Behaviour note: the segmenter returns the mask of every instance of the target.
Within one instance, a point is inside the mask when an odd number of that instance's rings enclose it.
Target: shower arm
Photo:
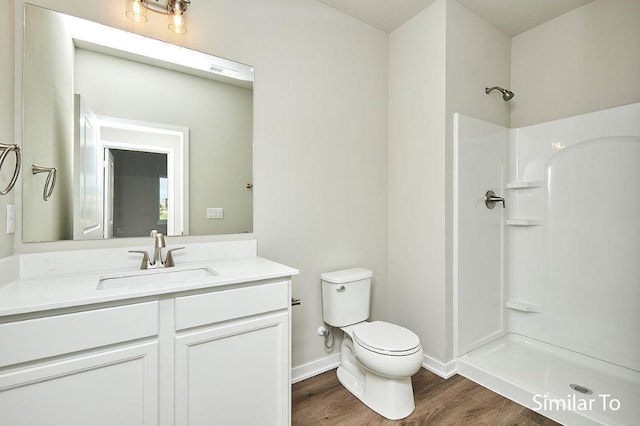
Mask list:
[[[488,94],[495,90],[497,90],[503,94],[507,93],[506,92],[506,90],[502,88],[497,86],[492,86],[494,87],[486,88],[485,89],[485,93]]]

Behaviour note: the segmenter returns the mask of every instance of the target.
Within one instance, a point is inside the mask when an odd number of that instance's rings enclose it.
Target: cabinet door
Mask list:
[[[0,372],[0,424],[15,426],[27,425],[58,426],[90,425],[94,426],[133,425],[153,426],[157,424],[157,341],[64,358],[49,362],[33,363],[24,367]]]
[[[278,313],[254,317],[179,335],[176,339],[176,425],[213,425],[272,426],[289,424],[290,397],[289,364],[288,313]]]

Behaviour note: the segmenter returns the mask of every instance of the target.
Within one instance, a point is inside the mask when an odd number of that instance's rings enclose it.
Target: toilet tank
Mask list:
[[[369,317],[370,294],[372,271],[364,268],[354,268],[350,269],[324,273],[321,276],[323,308],[323,321],[333,327],[341,327],[364,321]]]

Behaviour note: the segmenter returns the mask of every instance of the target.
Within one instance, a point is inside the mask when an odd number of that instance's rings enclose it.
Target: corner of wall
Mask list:
[[[512,39],[511,58],[511,88],[517,95],[513,102],[512,127],[521,127],[628,104],[640,102],[640,2],[636,0],[596,0],[516,36]]]
[[[388,310],[389,320],[412,330],[418,335],[428,356],[441,359],[445,356],[446,311],[445,302],[445,209],[441,202],[432,201],[445,199],[445,122],[446,0],[435,2],[390,34],[389,43],[389,65],[388,202],[388,271],[389,275],[388,296]],[[419,181],[419,191],[413,190]]]

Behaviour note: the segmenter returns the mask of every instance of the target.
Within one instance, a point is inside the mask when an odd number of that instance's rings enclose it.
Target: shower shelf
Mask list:
[[[543,181],[515,181],[513,182],[508,182],[506,185],[507,189],[520,189],[535,188],[542,187],[543,183]]]
[[[528,302],[516,300],[508,300],[505,305],[506,308],[522,312],[533,313],[540,312],[541,306],[539,305]]]
[[[512,218],[506,220],[506,224],[512,226],[538,226],[542,225],[542,221],[541,219],[529,218]]]

